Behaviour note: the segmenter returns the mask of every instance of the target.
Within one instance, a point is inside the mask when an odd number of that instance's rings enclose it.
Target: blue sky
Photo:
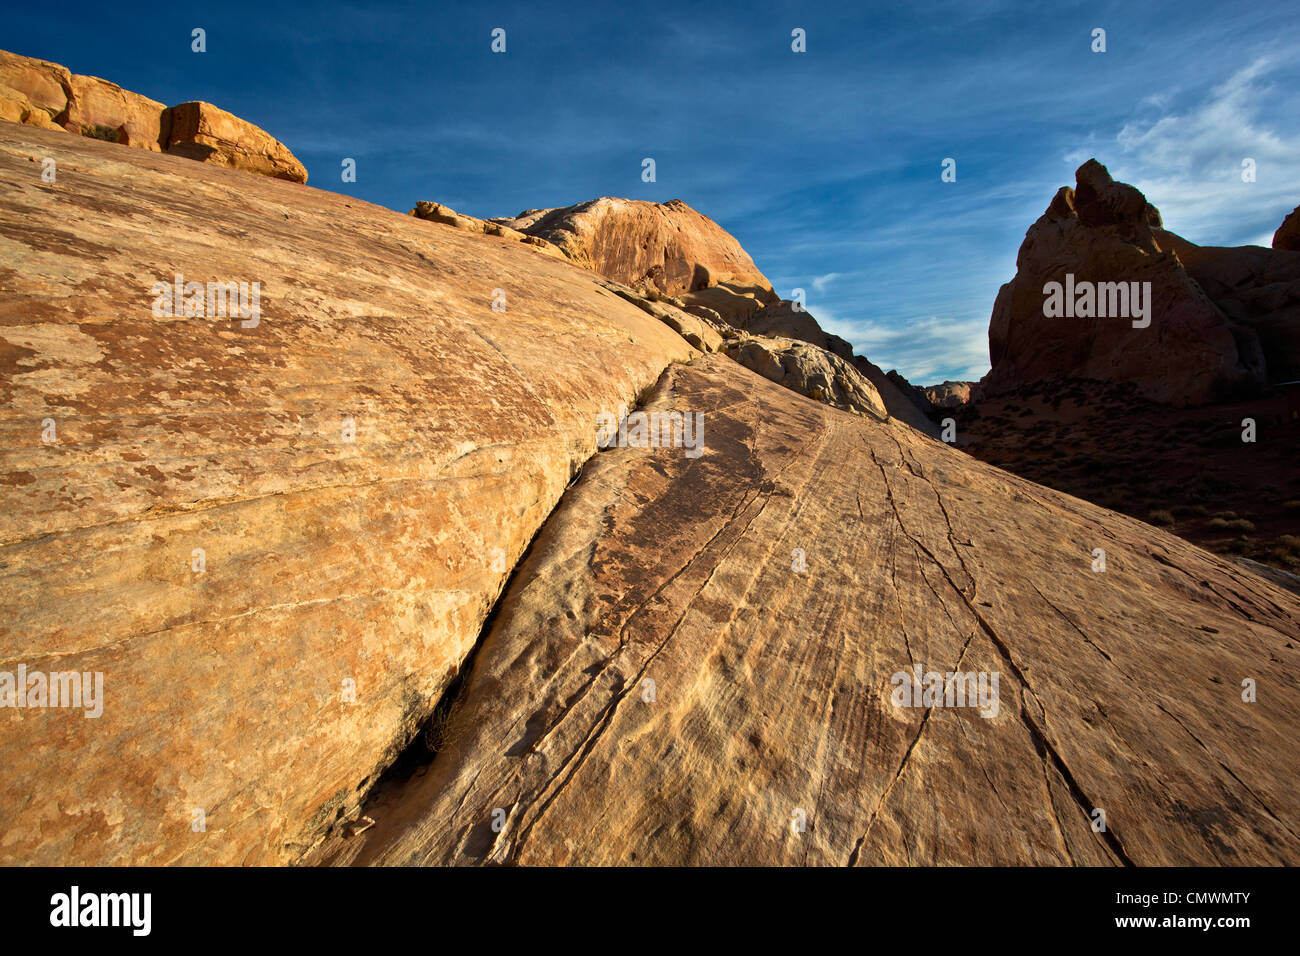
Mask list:
[[[309,169],[311,186],[352,194],[403,212],[424,198],[485,218],[607,195],[688,202],[735,234],[784,297],[803,287],[811,313],[875,362],[921,384],[979,377],[988,367],[986,326],[999,285],[1011,277],[1023,234],[1081,162],[1094,155],[1162,209],[1167,227],[1200,244],[1264,244],[1300,195],[1300,7],[1289,3],[866,3],[639,4],[443,3],[425,1],[390,5],[238,3],[143,5],[64,2],[54,16],[37,4],[10,5],[1,47],[103,77],[167,103],[205,99],[263,127],[286,144]],[[357,159],[357,183],[341,183],[342,158]],[[494,27],[507,29],[505,55],[489,50]],[[656,159],[657,183],[641,182],[642,158]],[[194,27],[207,31],[207,53],[190,52]],[[1257,160],[1257,182],[1240,182],[1244,157]],[[791,52],[791,30],[806,30],[807,53]],[[945,157],[957,160],[957,182],[940,182]],[[1095,27],[1106,29],[1107,52],[1090,51]]]

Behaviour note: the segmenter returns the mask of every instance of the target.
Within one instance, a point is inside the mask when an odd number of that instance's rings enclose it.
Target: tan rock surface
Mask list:
[[[72,77],[70,71],[61,65],[0,50],[0,84],[22,93],[33,106],[45,112],[50,121],[57,123],[65,118],[72,92]]]
[[[0,125],[0,483],[0,670],[102,672],[106,702],[97,720],[69,710],[0,709],[0,862],[44,864],[275,863],[294,859],[331,825],[349,820],[359,798],[431,711],[469,649],[510,569],[596,443],[597,415],[633,401],[670,361],[696,354],[679,336],[569,263],[538,256],[518,243],[443,229],[344,196],[58,132]],[[247,329],[238,317],[155,318],[153,282],[259,281],[260,319]],[[58,184],[41,183],[39,157],[58,161]],[[494,287],[507,291],[507,312],[491,311]],[[343,703],[344,680],[355,680],[356,704]],[[195,809],[206,814],[206,831],[192,831]]]
[[[737,317],[732,324],[760,336],[790,338],[809,343],[826,350],[849,363],[871,384],[890,415],[933,437],[938,437],[938,427],[896,386],[880,368],[864,357],[854,355],[852,345],[841,337],[825,331],[806,308],[797,308],[791,300],[778,300],[750,315]]]
[[[889,414],[882,399],[872,384],[851,364],[827,350],[797,340],[744,334],[726,343],[726,354],[744,367],[798,394],[844,411],[869,415],[881,420],[888,418]]]
[[[284,145],[260,128],[209,103],[197,101],[174,106],[167,110],[169,127],[167,152],[207,163],[300,183],[308,181],[305,168]]]
[[[163,103],[123,89],[115,84],[96,77],[73,75],[72,90],[65,126],[69,131],[83,135],[95,135],[96,130],[111,130],[117,134],[117,143],[159,152],[168,143],[170,116]]]
[[[539,238],[522,233],[492,220],[483,220],[460,213],[440,203],[429,201],[418,201],[409,214],[419,219],[469,231],[511,240],[523,243],[535,251],[539,251],[560,259],[567,259],[563,252],[551,243]]]
[[[981,464],[900,424],[852,416],[800,399],[714,355],[671,369],[649,407],[704,412],[707,451],[695,460],[677,450],[612,449],[590,461],[515,576],[447,723],[446,744],[427,771],[375,794],[366,811],[378,825],[328,849],[334,862],[405,864],[1217,864],[1294,864],[1300,861],[1300,797],[1295,788],[1300,695],[1295,680],[1300,599],[1171,535]],[[891,676],[916,664],[927,670],[999,673],[998,714],[987,719],[968,707],[897,708]],[[1241,681],[1258,681],[1258,702],[1243,703]],[[1106,572],[1091,571],[1093,548],[1107,550]],[[795,570],[794,549],[804,549],[807,569]],[[1098,808],[1105,812],[1105,833],[1092,830]]]
[[[573,261],[618,282],[639,290],[654,289],[718,311],[725,318],[751,311],[776,298],[768,279],[760,272],[738,241],[712,220],[677,199],[664,204],[606,197],[568,207],[545,210],[528,210],[513,219],[491,220],[556,244]]]
[[[50,129],[62,129],[50,117],[48,112],[33,105],[25,93],[0,83],[0,119],[10,122]]]

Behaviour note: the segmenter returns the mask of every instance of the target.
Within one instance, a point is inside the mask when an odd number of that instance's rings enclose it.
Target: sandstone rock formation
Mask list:
[[[810,312],[788,300],[778,300],[747,317],[740,317],[734,322],[738,327],[759,335],[797,339],[814,345],[853,365],[871,385],[890,414],[922,432],[937,438],[939,432],[936,426],[905,392],[910,388],[898,373],[887,374],[864,357],[855,355],[851,344],[841,337],[824,331]],[[890,378],[893,374],[904,383],[904,388]]]
[[[1300,251],[1300,207],[1298,207],[1287,215],[1275,233],[1272,242],[1272,248],[1279,250],[1292,251]]]
[[[120,144],[159,152],[170,144],[172,114],[162,103],[123,89],[108,81],[94,77],[75,75],[71,79],[71,94],[64,126],[71,132],[101,138],[112,138]]]
[[[513,218],[499,218],[492,221],[556,244],[572,261],[637,290],[652,290],[715,310],[727,321],[749,314],[777,299],[772,287],[736,239],[710,219],[679,200],[661,203],[605,197],[568,207],[528,210]]]
[[[256,126],[210,104],[199,102],[184,103],[172,108],[100,78],[72,74],[60,65],[0,51],[0,119],[41,128],[61,128],[81,135],[152,151],[164,151],[199,161],[305,184],[307,171],[284,145]]]
[[[0,669],[102,671],[106,704],[98,720],[76,712],[3,709],[0,863],[278,863],[294,859],[332,824],[350,819],[357,800],[426,719],[467,654],[511,568],[596,443],[596,415],[634,402],[669,362],[696,354],[680,337],[570,264],[534,254],[519,243],[443,229],[344,196],[53,131],[6,124],[0,128],[0,285],[0,480],[6,488],[0,535]],[[259,281],[260,320],[247,329],[239,317],[156,318],[152,283]],[[39,158],[59,161],[58,188],[41,183]],[[507,291],[506,313],[491,310],[494,287]],[[205,812],[206,832],[191,831],[194,809]]]
[[[299,183],[306,183],[307,171],[284,145],[259,128],[226,111],[205,102],[189,102],[168,109],[170,124],[167,152],[208,163]]]
[[[525,234],[494,221],[480,219],[459,213],[440,203],[428,201],[418,201],[409,214],[423,220],[450,226],[472,232],[485,234],[524,243],[533,249],[561,259],[568,259],[558,247],[545,240]]]
[[[1234,328],[1244,330],[1257,337],[1269,383],[1300,380],[1300,252],[1254,246],[1236,247],[1198,246],[1174,234],[1160,230],[1155,233],[1162,245],[1175,251],[1190,276],[1232,323]]]
[[[613,449],[590,461],[514,577],[442,733],[442,748],[428,768],[373,794],[365,811],[377,824],[353,839],[332,841],[321,859],[366,864],[1128,864],[1295,863],[1300,857],[1295,787],[1300,598],[1167,534],[991,468],[905,427],[810,404],[714,355],[671,369],[647,407],[707,410],[708,453],[694,461],[673,450]],[[998,712],[986,718],[968,707],[895,707],[893,676],[915,665],[926,671],[999,673]],[[1269,689],[1253,705],[1241,701],[1244,676]],[[1090,570],[1094,546],[1107,549],[1107,572]],[[1092,829],[1100,808],[1107,831]]]
[[[927,401],[938,408],[957,408],[971,401],[973,386],[977,383],[946,381],[938,385],[924,387],[923,393]]]
[[[743,366],[767,379],[795,392],[836,408],[885,420],[889,415],[879,394],[871,383],[852,365],[833,353],[797,340],[745,334],[726,343],[726,354]]]
[[[6,90],[6,98],[15,98],[16,94],[33,107],[45,114],[44,119],[56,125],[65,120],[72,94],[72,75],[65,67],[46,61],[26,57],[0,50],[0,89]],[[44,121],[37,117],[36,121],[18,120],[21,122],[48,128]]]
[[[1076,171],[1077,189],[1062,187],[1045,213],[1029,230],[1019,252],[1016,276],[999,290],[989,328],[991,369],[982,384],[991,393],[1057,376],[1133,382],[1150,399],[1176,404],[1202,404],[1236,394],[1258,391],[1267,383],[1264,356],[1255,328],[1233,321],[1205,293],[1184,267],[1171,236],[1162,229],[1158,211],[1134,187],[1113,181],[1101,163],[1091,159]],[[1136,328],[1130,316],[1052,317],[1045,315],[1047,284],[1150,283],[1149,326]],[[1115,289],[1107,294],[1112,310],[1119,301]]]
[[[718,334],[722,347],[768,341],[665,302],[658,316],[590,272],[498,236],[430,224],[336,194],[44,129],[1,126],[0,475],[0,671],[103,673],[104,713],[1,707],[0,862],[41,864],[362,862],[895,863],[1300,863],[1298,596],[1148,526],[1003,473],[877,413],[853,415],[780,387],[720,353],[701,354],[668,325],[688,315]],[[702,415],[702,450],[621,445],[596,454],[599,417],[639,401],[649,413]],[[894,675],[911,667],[999,676],[995,711],[893,704]],[[259,282],[260,308],[246,316],[212,314],[213,291],[188,318],[160,308],[177,273],[190,282]],[[396,770],[426,736],[439,746],[433,765],[404,779]],[[59,160],[59,189],[41,183],[39,157]],[[1242,702],[1244,677],[1259,681],[1259,700]],[[1093,548],[1106,548],[1107,572],[1092,572]]]

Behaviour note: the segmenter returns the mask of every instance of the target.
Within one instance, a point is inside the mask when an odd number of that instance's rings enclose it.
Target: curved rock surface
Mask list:
[[[206,102],[189,102],[168,109],[169,125],[167,152],[203,162],[299,183],[307,182],[307,170],[283,144],[258,127]]]
[[[71,81],[71,94],[64,126],[71,132],[103,138],[113,135],[120,144],[159,152],[170,144],[171,114],[163,103],[123,89],[115,84],[96,77],[73,75]]]
[[[841,410],[869,415],[882,421],[890,415],[877,390],[853,365],[827,350],[791,339],[750,335],[746,333],[726,343],[725,353],[746,368],[792,391]]]
[[[1190,276],[1162,229],[1159,213],[1135,187],[1113,181],[1101,163],[1091,159],[1076,171],[1077,188],[1062,187],[1043,216],[1030,228],[1017,256],[1017,275],[1000,289],[989,325],[991,370],[981,382],[989,394],[1061,376],[1134,383],[1147,398],[1173,404],[1205,404],[1234,394],[1260,391],[1266,381],[1264,356],[1254,329],[1232,322]],[[1047,283],[1082,288],[1082,283],[1151,283],[1146,327],[1133,326],[1144,320],[1129,310],[1129,315],[1048,317],[1045,313]]]
[[[572,261],[637,290],[653,289],[715,310],[726,319],[748,314],[776,299],[771,284],[736,240],[712,220],[678,199],[663,203],[605,197],[568,207],[526,211],[515,218],[491,220],[557,245]]]
[[[714,355],[671,369],[649,407],[704,411],[708,450],[696,460],[672,450],[613,449],[590,462],[519,568],[445,727],[442,749],[428,768],[375,793],[365,809],[377,825],[321,854],[336,863],[405,864],[1294,864],[1300,860],[1300,797],[1296,794],[1300,598],[1170,535],[992,468],[900,424],[847,415],[804,400]],[[999,674],[996,714],[965,707],[894,705],[894,675],[917,665],[924,671]],[[1245,677],[1259,684],[1256,703],[1241,699]],[[1093,548],[1106,549],[1106,571],[1092,571]]]
[[[723,356],[696,351],[666,323],[585,269],[535,253],[513,238],[446,228],[303,186],[23,125],[0,126],[0,483],[0,671],[103,674],[103,714],[29,706],[0,708],[0,863],[259,864],[293,862],[1129,863],[1300,863],[1298,597],[1161,531],[988,467],[891,419],[846,413],[782,388]],[[894,705],[893,678],[911,667],[999,676],[995,708]],[[595,447],[601,418],[641,401],[648,413],[701,415],[700,447]],[[176,273],[183,283],[260,283],[256,310],[214,315],[217,287],[165,309]],[[402,780],[413,741],[437,738],[433,765]],[[41,157],[57,159],[58,182],[41,181]],[[1258,682],[1258,701],[1242,700],[1242,680]]]
[[[334,825],[350,819],[361,796],[426,719],[473,644],[507,574],[596,444],[598,415],[634,402],[670,362],[696,354],[679,336],[569,263],[535,255],[519,242],[443,229],[340,195],[58,132],[6,124],[0,127],[0,482],[5,486],[0,548],[0,670],[101,672],[105,701],[100,718],[57,709],[1,709],[0,862],[43,864],[260,864],[293,861]],[[215,316],[157,317],[153,283],[188,282],[260,282],[259,320]],[[40,158],[58,160],[57,184],[42,183]],[[497,287],[506,291],[505,312],[491,309]]]

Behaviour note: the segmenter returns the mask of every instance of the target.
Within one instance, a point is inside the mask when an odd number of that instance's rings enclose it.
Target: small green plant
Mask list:
[[[116,143],[120,142],[119,131],[113,127],[101,124],[95,124],[94,126],[82,126],[82,135],[87,137],[106,141]]]

